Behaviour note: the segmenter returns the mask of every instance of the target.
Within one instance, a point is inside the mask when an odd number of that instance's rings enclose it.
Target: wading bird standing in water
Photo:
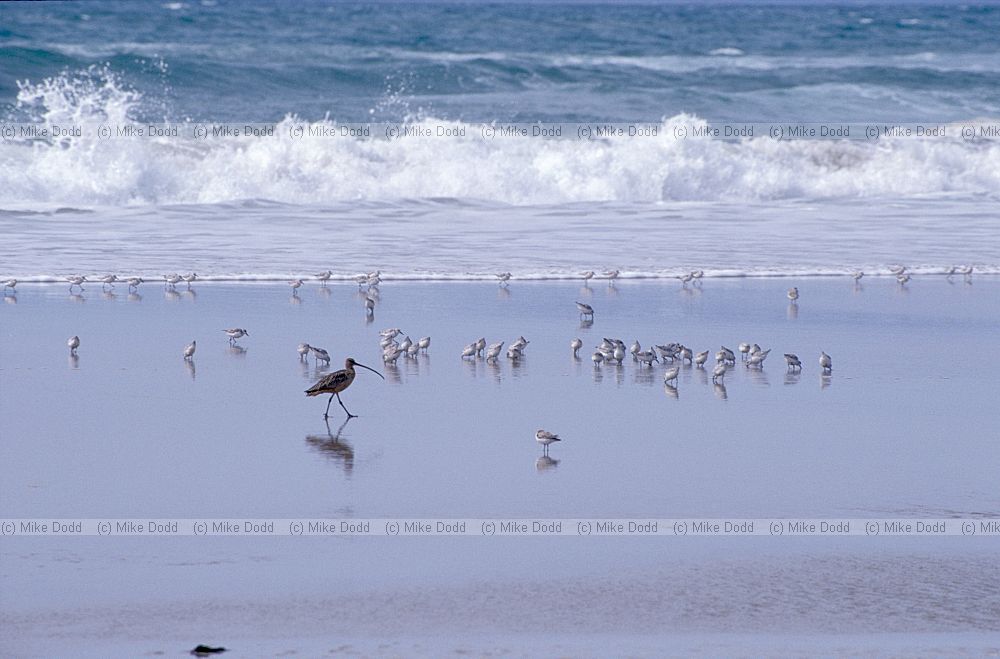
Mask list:
[[[384,380],[384,376],[376,370],[356,362],[353,358],[347,358],[344,369],[336,371],[322,378],[311,387],[304,392],[308,396],[316,396],[326,394],[331,394],[323,418],[328,418],[329,407],[334,397],[350,418],[357,417],[348,411],[340,398],[339,393],[347,389],[353,382],[356,375],[355,366],[370,370]]]
[[[536,432],[536,441],[543,446],[543,455],[547,455],[550,444],[561,441],[560,437],[557,435],[539,428]]]

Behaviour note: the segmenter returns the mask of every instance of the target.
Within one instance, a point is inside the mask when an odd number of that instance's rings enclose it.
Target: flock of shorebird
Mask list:
[[[71,291],[78,286],[82,291],[84,283],[101,283],[103,288],[113,288],[115,283],[127,283],[129,290],[137,290],[146,280],[139,276],[120,277],[115,274],[107,274],[90,281],[85,275],[75,274],[65,277],[65,281],[69,282]],[[348,279],[358,284],[359,288],[366,286],[375,294],[367,296],[365,307],[371,313],[377,302],[377,289],[382,280],[382,272],[378,270],[352,276]],[[184,282],[190,290],[193,283],[200,280],[196,272],[183,274],[173,273],[163,275],[162,280],[165,286],[172,289]],[[612,285],[620,276],[622,271],[616,269],[599,272],[593,271],[582,272],[579,276],[586,282],[596,278],[606,279]],[[897,264],[888,267],[888,271],[902,286],[911,281],[912,273],[907,266]],[[974,270],[973,265],[954,265],[939,273],[948,277],[960,275],[970,280]],[[706,275],[702,269],[683,272],[675,276],[683,285],[700,280]],[[312,274],[312,279],[325,286],[335,278],[332,270]],[[512,273],[508,271],[494,274],[501,286],[507,286],[514,277]],[[287,281],[295,296],[307,281],[301,277]],[[4,293],[9,289],[15,291],[19,280],[11,278],[2,282]],[[857,283],[867,275],[863,270],[854,270],[848,273]],[[789,290],[789,298],[793,300],[797,299],[797,288]],[[344,278],[336,276],[337,281]],[[795,290],[795,298],[791,292]]]
[[[672,365],[664,371],[663,381],[668,390],[675,389],[683,364],[705,369],[711,355],[709,350],[698,352],[680,343],[654,344],[644,351],[637,339],[629,348],[620,338],[604,338],[590,356],[595,368],[614,363],[621,367],[628,354],[640,368],[658,363]],[[369,370],[385,378],[377,371],[348,357],[344,368],[326,375],[305,391],[307,396],[330,395],[323,418],[328,418],[331,401],[336,398],[350,420],[354,415],[347,410],[339,395],[354,382],[357,367]],[[413,358],[428,350],[432,338],[426,336],[414,341],[397,328],[387,328],[379,333],[383,364],[394,365],[400,357]],[[484,337],[463,347],[461,359],[481,359],[495,363],[503,351],[505,341],[488,344]],[[366,314],[373,317],[382,272],[374,271],[352,277],[359,288],[368,287],[365,297]],[[763,349],[758,344],[742,342],[736,347],[747,369],[762,369],[771,349]],[[722,345],[714,355],[712,383],[723,381],[729,368],[736,365],[736,352]],[[329,365],[331,358],[327,350],[301,342],[296,349],[301,360],[306,361],[311,353],[317,364]],[[121,278],[113,273],[95,279],[105,288],[126,282],[131,292],[145,281],[140,276]],[[522,359],[529,341],[521,335],[507,346],[506,357],[515,363]],[[184,282],[190,288],[199,276],[192,272],[184,275],[174,273],[163,276],[164,286],[171,289]],[[905,265],[893,265],[888,269],[901,286],[910,282],[911,274]],[[544,456],[552,443],[561,441],[558,435],[539,429],[535,439],[543,446]],[[228,328],[223,330],[232,346],[250,333],[244,328]],[[969,281],[974,266],[952,266],[942,274],[948,276],[961,275]],[[818,360],[823,375],[831,375],[833,368],[832,357],[822,350]],[[802,362],[795,353],[785,353],[784,357],[788,371],[802,371]],[[576,307],[581,319],[593,321],[595,312],[591,305],[577,301]],[[705,276],[701,269],[676,276],[684,286]],[[81,274],[66,277],[71,290],[91,281]],[[192,361],[198,344],[193,341],[182,348],[183,360]],[[75,357],[81,342],[79,336],[74,335],[66,341],[71,355]],[[575,337],[569,344],[573,357],[578,359],[584,341]],[[312,275],[324,287],[333,277],[333,272],[329,270]],[[620,275],[620,270],[606,270],[599,275],[612,285]],[[800,298],[799,288],[791,287],[785,295],[793,306]],[[495,274],[501,286],[508,286],[513,273],[504,272]],[[4,295],[17,288],[18,280],[10,279],[3,282]],[[306,282],[300,278],[288,282],[294,296]],[[593,270],[580,273],[585,282],[599,276]],[[850,274],[857,283],[866,275],[863,271],[855,270]]]

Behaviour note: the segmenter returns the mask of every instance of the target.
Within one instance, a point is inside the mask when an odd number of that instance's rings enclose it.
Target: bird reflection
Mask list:
[[[68,365],[69,363],[70,368],[75,369],[79,369],[79,355],[73,351],[69,356]]]
[[[535,462],[535,467],[538,472],[543,472],[555,469],[561,460],[554,459],[547,455],[541,455]]]
[[[792,385],[796,384],[800,381],[801,377],[801,371],[790,371],[785,373],[784,380],[784,384],[788,385]]]
[[[829,387],[832,383],[832,376],[827,374],[820,375],[821,385],[821,389],[825,389]]]
[[[164,296],[166,300],[171,302],[179,300],[181,296],[179,292],[172,288],[167,288],[164,292]]]
[[[86,297],[81,293],[71,293],[68,297],[69,300],[76,303],[83,303],[86,301]]]
[[[16,293],[9,295],[4,295],[3,298],[5,303],[10,304],[17,304],[17,297]]]
[[[643,384],[647,385],[651,384],[656,380],[657,374],[655,370],[651,368],[647,369],[640,369],[642,368],[634,370],[634,380],[636,384]],[[616,367],[619,371],[623,371],[622,367]]]
[[[189,373],[192,380],[195,380],[196,374],[196,368],[193,359],[185,359],[184,362],[185,366]]]
[[[301,299],[297,292],[298,291],[293,291],[293,292],[289,299],[289,303],[293,305],[298,305],[302,303]]]
[[[674,399],[679,399],[679,394],[678,389],[674,386],[666,384],[664,386],[664,391],[667,397]]]
[[[793,302],[788,305],[787,313],[787,317],[793,320],[798,318],[799,311],[798,304]]]
[[[593,326],[594,322],[592,317],[588,317],[580,322],[579,328],[584,329],[589,328]]]
[[[351,420],[349,416],[338,428],[335,434],[330,429],[329,421],[325,420],[327,435],[307,435],[305,439],[306,443],[319,452],[335,462],[339,462],[348,476],[352,473],[354,464],[354,451],[351,445],[344,440],[341,436],[344,429]]]
[[[113,290],[102,290],[102,298],[108,301],[112,301],[116,300],[118,296],[114,292]]]
[[[728,400],[727,390],[724,384],[720,382],[717,382],[713,385],[714,393],[718,399],[723,400]]]
[[[127,300],[130,302],[141,302],[143,296],[136,292],[128,293]]]
[[[763,386],[769,386],[769,381],[766,372],[762,369],[749,368],[747,371],[750,379],[756,384]]]
[[[329,287],[324,284],[318,289],[318,293],[321,297],[326,298],[331,298],[331,291]]]
[[[389,363],[384,365],[384,373],[387,381],[397,384],[402,384],[399,368],[396,363]]]
[[[580,288],[578,292],[581,297],[593,297],[593,291],[585,281],[584,286]]]
[[[189,287],[181,293],[182,296],[190,298],[191,300],[195,300],[197,298],[197,294],[196,289]]]
[[[246,355],[247,349],[243,347],[238,344],[233,344],[228,347],[228,353],[233,356],[242,357]]]
[[[505,286],[499,286],[497,290],[497,299],[508,299],[511,297],[511,293],[509,287]]]

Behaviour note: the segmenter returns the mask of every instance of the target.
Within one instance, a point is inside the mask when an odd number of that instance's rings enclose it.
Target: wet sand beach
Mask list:
[[[995,478],[1000,432],[990,361],[1000,314],[1000,281],[917,277],[905,288],[888,278],[868,278],[861,287],[839,278],[705,280],[698,289],[673,282],[546,282],[384,283],[373,322],[367,322],[356,285],[308,285],[295,298],[284,285],[210,283],[175,292],[145,283],[136,297],[102,295],[99,284],[71,297],[63,286],[24,285],[0,310],[2,515],[21,518],[378,517],[988,517],[1000,514]],[[0,605],[5,655],[67,654],[81,642],[96,652],[175,654],[203,642],[228,646],[250,656],[281,652],[438,655],[444,652],[594,655],[599,647],[642,655],[677,647],[677,652],[953,654],[995,652],[1000,610],[995,538],[33,538],[4,540]],[[699,352],[749,341],[774,350],[760,373],[735,364],[721,392],[702,369],[684,366],[674,392],[662,385],[663,365],[593,366],[588,357],[604,335],[648,344],[680,341]],[[329,350],[336,370],[348,355],[385,373],[386,381],[362,370],[342,399],[357,417],[340,429],[343,413],[334,401],[328,427],[322,417],[327,397],[307,398],[302,392],[326,371],[300,362],[295,348],[302,340]],[[382,366],[377,332],[386,326],[433,339],[427,355]],[[510,342],[521,334],[531,341],[520,364],[461,360],[461,348],[480,337]],[[533,434],[538,427],[562,434],[545,465]],[[221,330],[228,326],[250,330],[234,350]],[[782,352],[798,353],[803,373],[787,374]],[[594,324],[581,324],[574,301],[594,306]],[[834,356],[833,374],[820,375],[820,349]],[[193,338],[199,349],[189,365],[180,352]],[[76,360],[64,341],[74,333],[82,339]],[[578,335],[585,344],[574,361],[568,342]],[[796,308],[784,296],[793,284],[802,292]]]

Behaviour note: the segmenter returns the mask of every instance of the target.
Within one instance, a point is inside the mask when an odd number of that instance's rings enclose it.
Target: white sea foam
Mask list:
[[[732,142],[704,139],[674,140],[675,128],[691,133],[707,124],[702,118],[682,114],[662,120],[657,138],[615,137],[597,140],[518,138],[482,140],[478,125],[424,118],[411,121],[411,127],[466,129],[465,138],[355,139],[228,138],[201,142],[180,139],[69,137],[50,142],[0,142],[0,207],[26,207],[34,204],[109,205],[215,203],[251,198],[317,204],[340,201],[433,198],[478,199],[509,204],[624,201],[645,202],[900,196],[940,193],[990,194],[1000,190],[1000,140],[968,144],[960,139],[883,139],[876,144],[830,140],[776,142],[765,137]],[[141,96],[120,84],[113,75],[65,76],[22,86],[19,97],[22,108],[48,124],[128,124]],[[296,119],[290,116],[278,124],[277,135],[286,136]],[[325,127],[337,129],[337,121],[325,121]]]

